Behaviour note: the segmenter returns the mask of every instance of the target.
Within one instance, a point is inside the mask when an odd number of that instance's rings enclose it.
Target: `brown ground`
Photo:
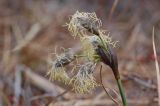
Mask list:
[[[0,74],[0,106],[46,106],[44,105],[53,106],[115,106],[115,105],[100,86],[89,94],[79,94],[69,91],[65,94],[60,94],[70,88],[58,82],[50,82],[46,76],[46,73],[48,69],[46,62],[48,55],[54,51],[55,46],[67,48],[74,48],[80,45],[79,44],[78,40],[74,40],[70,35],[66,27],[62,27],[68,20],[70,15],[74,14],[77,10],[87,12],[96,12],[97,16],[102,20],[103,28],[109,31],[113,39],[119,41],[117,49],[119,64],[119,68],[129,104],[129,106],[158,106],[158,99],[156,74],[153,51],[152,44],[152,28],[155,27],[155,34],[157,54],[158,56],[160,53],[160,35],[159,37],[160,29],[160,1],[158,0],[115,0],[114,4],[117,1],[117,5],[113,5],[113,0],[0,0]],[[105,86],[113,89],[118,92],[117,86],[111,71],[108,67],[104,66],[103,69],[103,82]],[[112,89],[108,91],[113,97],[119,101],[120,98],[116,96]],[[99,66],[95,74],[97,81],[99,81]],[[118,103],[122,105],[121,102]]]

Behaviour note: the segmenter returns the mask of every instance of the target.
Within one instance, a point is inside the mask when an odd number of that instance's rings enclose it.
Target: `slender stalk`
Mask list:
[[[156,71],[157,81],[158,97],[159,98],[158,101],[159,106],[160,106],[160,71],[157,57],[156,49],[155,44],[154,31],[154,26],[152,32],[152,37],[153,49],[155,60]]]
[[[118,79],[116,79],[118,86],[119,90],[122,100],[124,106],[128,106],[126,98],[123,87],[122,83],[120,78]]]
[[[124,106],[128,106],[125,94],[124,93],[123,87],[121,82],[120,75],[118,69],[118,63],[117,56],[113,50],[106,45],[100,35],[99,37],[100,39],[103,45],[104,46],[99,46],[98,50],[97,48],[97,53],[100,57],[101,55],[101,58],[104,64],[105,63],[107,65],[109,65],[113,72],[118,85],[119,91],[122,99],[123,105]],[[110,56],[107,56],[108,55]]]
[[[115,100],[109,93],[106,89],[104,85],[103,86],[102,75],[102,66],[101,64],[100,71],[100,80],[102,87],[107,95],[109,96],[114,103],[118,106],[119,106],[118,103],[119,102]]]

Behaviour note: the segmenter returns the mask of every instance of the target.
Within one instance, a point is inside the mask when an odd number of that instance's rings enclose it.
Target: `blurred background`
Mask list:
[[[64,25],[69,21],[69,17],[74,14],[77,10],[81,12],[96,12],[97,16],[102,20],[103,25],[103,29],[108,30],[114,41],[119,41],[119,42],[116,48],[119,64],[119,69],[125,89],[129,106],[158,106],[157,79],[156,81],[155,57],[153,53],[152,42],[152,33],[153,25],[155,28],[155,41],[158,56],[160,55],[160,13],[160,0],[0,0],[0,106],[116,106],[113,101],[109,98],[101,87],[98,87],[88,94],[78,94],[71,91],[69,87],[60,82],[52,81],[54,82],[49,81],[46,75],[48,68],[46,60],[49,54],[54,52],[55,47],[62,48],[77,48],[80,42],[72,37],[67,29]],[[122,105],[120,101],[121,100],[119,96],[117,96],[118,90],[114,77],[110,68],[106,66],[103,66],[103,82],[110,94]],[[100,79],[99,74],[99,65],[94,74],[98,83]],[[57,53],[63,53],[60,49]],[[160,60],[159,56],[158,57],[158,61]]]

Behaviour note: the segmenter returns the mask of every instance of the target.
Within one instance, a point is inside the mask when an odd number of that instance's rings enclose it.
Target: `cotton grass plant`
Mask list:
[[[118,63],[117,56],[114,50],[113,49],[116,45],[117,41],[112,41],[111,37],[110,37],[108,32],[106,35],[106,31],[101,29],[102,24],[101,20],[97,18],[96,14],[94,13],[79,12],[77,11],[73,16],[72,14],[70,21],[65,25],[67,26],[69,31],[74,38],[79,38],[81,42],[82,46],[82,53],[80,54],[76,54],[68,53],[67,55],[67,52],[60,56],[56,55],[56,60],[52,62],[51,62],[48,74],[50,79],[61,81],[65,83],[66,85],[70,85],[72,86],[74,91],[78,93],[89,93],[91,90],[100,85],[101,84],[97,84],[96,80],[93,75],[93,73],[95,70],[95,68],[98,63],[102,62],[110,67],[111,67],[118,85],[119,90],[121,95],[124,106],[127,106],[126,98],[124,92],[119,73],[118,68]],[[72,70],[73,70],[77,72],[74,76],[71,77],[70,78],[65,69],[65,66],[68,65],[75,60],[77,60],[77,61],[83,57],[84,63],[79,65],[79,63],[75,64]]]

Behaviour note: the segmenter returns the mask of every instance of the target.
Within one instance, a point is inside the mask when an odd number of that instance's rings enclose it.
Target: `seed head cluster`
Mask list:
[[[78,11],[73,15],[72,15],[70,20],[68,24],[67,22],[67,26],[69,31],[73,37],[77,37],[80,39],[82,46],[82,53],[78,56],[76,56],[80,54],[74,54],[70,52],[65,52],[65,53],[61,55],[57,55],[56,53],[56,60],[50,63],[51,68],[50,66],[48,73],[50,80],[56,80],[61,81],[66,84],[72,86],[74,91],[78,93],[85,93],[89,92],[96,87],[100,85],[98,84],[97,84],[96,80],[93,75],[94,69],[95,71],[96,64],[97,64],[102,61],[101,60],[100,56],[96,53],[96,50],[99,44],[100,45],[103,47],[103,46],[112,45],[114,48],[117,42],[113,42],[109,34],[105,34],[105,31],[100,29],[102,25],[101,20],[97,18],[96,14],[94,13],[78,12]],[[80,68],[75,68],[73,69],[77,71],[76,72],[73,77],[69,77],[68,72],[67,74],[66,69],[65,67],[74,61],[80,59],[78,58],[83,58],[84,62],[79,66],[80,65],[76,63],[74,67],[78,67],[77,66]],[[89,35],[87,34],[90,33]]]

